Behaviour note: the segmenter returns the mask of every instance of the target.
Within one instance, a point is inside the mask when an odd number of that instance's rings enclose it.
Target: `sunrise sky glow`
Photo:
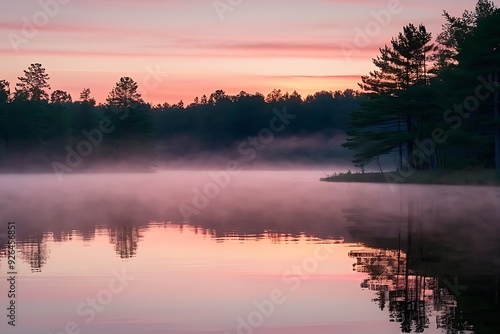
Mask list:
[[[322,90],[356,88],[359,77],[372,69],[371,58],[377,55],[378,48],[389,42],[408,23],[425,24],[435,37],[444,21],[441,15],[444,9],[457,16],[465,9],[473,9],[476,1],[466,0],[443,1],[421,0],[306,0],[284,1],[244,0],[223,13],[215,9],[213,0],[24,0],[4,2],[0,14],[0,78],[10,81],[12,91],[18,78],[31,63],[40,62],[51,76],[52,90],[59,89],[66,90],[76,99],[83,88],[90,87],[97,102],[103,102],[114,84],[123,76],[130,76],[138,82],[145,100],[154,103],[192,102],[195,96],[208,95],[217,89],[222,89],[232,95],[244,90],[250,93],[260,92],[266,94],[274,88],[290,91],[296,90],[304,96]],[[387,11],[391,8],[397,8],[397,13],[391,14],[387,22],[376,23],[373,12]],[[360,48],[359,31],[367,31],[368,26],[375,29]],[[223,4],[239,1],[221,0]],[[29,29],[27,22],[36,28]]]

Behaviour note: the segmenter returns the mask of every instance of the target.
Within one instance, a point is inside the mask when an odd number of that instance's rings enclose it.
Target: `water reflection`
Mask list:
[[[389,302],[390,321],[400,323],[402,333],[422,333],[430,326],[429,315],[436,314],[436,327],[447,333],[496,333],[500,328],[498,318],[500,314],[499,301],[499,261],[498,245],[487,257],[482,257],[483,253],[470,252],[466,254],[462,252],[463,242],[469,239],[463,234],[471,231],[464,231],[460,221],[436,218],[435,209],[429,202],[418,202],[410,201],[405,208],[407,212],[406,218],[381,214],[376,215],[377,226],[389,223],[393,227],[392,231],[385,230],[385,235],[374,235],[369,232],[373,227],[373,212],[358,207],[345,210],[347,220],[351,222],[351,231],[367,245],[377,245],[383,248],[365,248],[348,254],[357,261],[353,264],[353,270],[366,273],[370,276],[361,283],[361,287],[378,292],[378,298],[373,300],[383,310]],[[446,238],[436,232],[436,226],[450,226]],[[491,238],[498,240],[496,235],[483,236],[484,244],[489,244]],[[469,241],[470,248],[472,252],[474,244]]]
[[[368,236],[361,237],[365,242],[347,244],[358,249],[348,251],[348,256],[354,260],[352,270],[361,274],[367,274],[367,278],[360,278],[361,288],[376,292],[376,297],[371,300],[380,310],[388,312],[388,321],[400,324],[401,333],[422,333],[429,329],[431,323],[446,333],[488,333],[499,328],[497,319],[499,290],[498,275],[488,275],[488,270],[471,272],[467,264],[459,268],[454,262],[453,250],[435,246],[433,238],[426,234],[422,224],[425,217],[416,215],[414,207],[410,202],[408,216],[399,226],[397,234],[393,236],[385,235],[382,241],[377,238],[367,242]],[[313,235],[281,233],[276,231],[265,231],[255,234],[242,234],[235,231],[216,231],[200,226],[155,222],[147,226],[117,225],[103,229],[96,228],[85,232],[79,231],[63,231],[32,235],[18,243],[18,251],[22,259],[29,264],[32,272],[41,272],[50,258],[49,242],[71,242],[75,237],[85,242],[93,241],[96,235],[107,235],[119,258],[126,259],[136,256],[144,233],[150,229],[175,226],[181,234],[187,225],[195,235],[207,237],[217,243],[250,242],[268,241],[273,244],[282,244],[306,242],[318,242],[345,243],[343,238],[326,240]],[[349,209],[347,217],[359,227],[363,222],[363,210]],[[375,248],[368,245],[380,242],[399,245],[395,248]],[[461,257],[459,261],[475,261],[470,257]],[[5,258],[5,247],[0,255]],[[480,301],[481,308],[475,308]],[[388,221],[393,218],[385,217]]]
[[[361,289],[377,292],[372,300],[374,306],[387,313],[388,321],[399,324],[401,333],[422,333],[430,330],[431,324],[446,333],[490,333],[500,327],[494,319],[498,312],[498,286],[491,285],[491,291],[486,287],[489,281],[498,283],[498,276],[492,277],[484,275],[471,277],[471,273],[460,271],[448,263],[446,254],[433,252],[429,257],[431,250],[422,230],[416,227],[407,228],[412,219],[408,219],[402,227],[406,225],[405,236],[398,235],[397,242],[401,246],[395,249],[370,247],[366,244],[354,243],[344,244],[354,249],[345,252],[353,261],[352,270],[360,274]],[[224,232],[224,237],[212,230],[196,226],[188,226],[189,232],[209,239],[216,243],[241,243],[268,242],[272,244],[289,244],[330,242],[342,244],[344,239],[326,240],[305,234],[299,235],[284,234],[274,231],[265,231],[259,234],[246,235],[231,231]],[[123,260],[137,256],[138,247],[145,233],[162,228],[175,229],[182,234],[187,225],[183,224],[177,225],[169,223],[152,223],[148,228],[133,226],[119,225],[105,229],[95,229],[91,235],[105,235],[114,247],[117,256]],[[88,243],[89,238],[84,236],[79,230],[65,233],[49,233],[34,235],[18,244],[18,250],[22,259],[28,263],[33,273],[40,273],[50,257],[49,243],[70,242],[76,238]],[[442,267],[454,268],[453,274],[439,270]],[[478,300],[482,308],[476,310]],[[6,256],[4,251],[0,256]],[[363,279],[363,274],[369,276]],[[453,277],[458,278],[456,282]]]
[[[26,261],[30,266],[32,272],[41,272],[43,267],[47,262],[49,257],[50,251],[47,245],[45,236],[41,233],[34,234],[36,235],[31,235],[17,243],[17,253],[20,254],[20,258]]]
[[[115,246],[115,250],[118,256],[123,259],[134,257],[136,255],[139,241],[142,237],[139,230],[139,227],[135,226],[120,225],[118,226],[109,227],[108,231],[110,243]]]
[[[476,333],[476,321],[493,316],[494,312],[498,310],[498,292],[488,301],[487,295],[481,295],[482,309],[473,313],[468,307],[473,306],[478,288],[484,291],[485,277],[474,282],[467,279],[464,273],[456,271],[454,274],[460,278],[459,290],[454,290],[452,275],[437,277],[442,274],[431,264],[436,261],[441,266],[448,266],[443,254],[436,254],[432,257],[422,256],[430,250],[420,232],[408,230],[408,237],[397,240],[402,247],[394,249],[371,248],[365,245],[354,243],[348,244],[359,249],[349,251],[347,255],[354,260],[353,271],[368,275],[366,279],[361,279],[361,288],[377,292],[376,298],[371,300],[382,311],[386,311],[390,322],[400,323],[401,333],[422,333],[429,329],[431,317],[435,317],[436,327],[447,333]],[[34,235],[19,243],[18,250],[22,258],[30,265],[32,272],[40,272],[49,259],[50,251],[47,244],[51,242],[69,242],[76,237],[84,241],[91,240],[78,231],[63,233],[50,233]],[[137,253],[139,245],[145,231],[163,226],[170,228],[175,226],[181,234],[186,225],[173,225],[169,223],[153,223],[146,229],[135,226],[118,225],[104,230],[94,230],[92,235],[103,234],[108,236],[110,244],[114,245],[117,256],[122,259],[134,257]],[[325,240],[314,236],[285,234],[273,231],[265,231],[259,234],[244,235],[233,231],[220,233],[197,226],[189,228],[194,234],[207,237],[218,243],[247,242],[257,242],[268,241],[273,244],[281,244],[307,242],[324,242]],[[328,242],[341,243],[345,241],[339,238]],[[491,327],[486,331],[477,331],[477,333],[487,333],[495,327]],[[414,246],[411,245],[413,239],[418,240]],[[0,256],[6,256],[4,251]]]
[[[498,224],[500,191],[489,188],[478,188],[401,186],[401,192],[392,192],[380,185],[322,184],[316,181],[304,182],[276,179],[273,184],[260,193],[254,184],[270,184],[266,175],[249,176],[249,181],[236,181],[188,223],[180,217],[177,204],[192,201],[191,186],[196,183],[189,178],[171,179],[163,185],[163,178],[131,181],[124,185],[110,177],[98,178],[99,183],[76,179],[52,191],[52,196],[42,201],[37,194],[44,194],[47,187],[54,187],[44,181],[30,181],[29,186],[9,185],[0,189],[0,220],[15,217],[18,224],[18,253],[34,277],[43,277],[63,261],[52,253],[71,244],[68,261],[79,262],[89,252],[105,267],[114,261],[135,266],[137,271],[155,282],[149,284],[162,291],[152,294],[182,301],[189,295],[193,304],[204,302],[208,288],[198,286],[198,277],[180,276],[188,270],[208,281],[213,276],[213,289],[224,276],[220,273],[230,267],[241,275],[227,280],[223,289],[237,281],[246,298],[252,298],[247,285],[252,281],[247,275],[257,280],[256,286],[261,286],[264,278],[281,274],[270,271],[286,258],[303,259],[296,255],[309,244],[336,243],[345,248],[331,264],[331,271],[345,264],[354,277],[355,290],[345,289],[345,294],[372,300],[371,308],[383,312],[385,323],[403,333],[500,333],[499,310],[500,228]],[[325,269],[326,274],[314,282],[318,288],[304,298],[322,306],[332,304],[335,308],[329,316],[334,317],[349,303],[349,295],[342,304],[335,304],[336,296],[328,296],[329,286],[342,286],[343,280]],[[184,280],[191,282],[180,297],[167,289]],[[0,232],[0,270],[5,271],[5,236]],[[250,276],[248,266],[260,266],[263,262],[268,266]],[[299,316],[296,309],[288,312],[292,320]],[[280,258],[274,253],[278,248],[287,253]],[[180,317],[185,316],[173,306],[170,311]],[[326,317],[315,318],[321,311],[308,317],[325,321]],[[158,301],[149,296],[153,308]],[[81,241],[87,248],[79,248],[76,244]],[[164,279],[170,279],[170,285],[162,285]],[[99,254],[91,249],[99,244]],[[241,301],[235,297],[227,305]],[[138,187],[145,182],[147,191]],[[221,314],[228,311],[219,305]],[[141,290],[139,300],[145,296]]]
[[[400,323],[402,333],[422,333],[429,328],[431,315],[435,314],[437,328],[443,329],[448,333],[473,333],[473,327],[461,315],[456,298],[449,286],[441,286],[437,277],[428,277],[426,273],[412,275],[413,270],[407,270],[408,259],[405,253],[398,251],[367,249],[349,252],[349,256],[355,258],[354,270],[369,274],[370,278],[364,279],[361,284],[362,288],[378,292],[377,298],[371,300],[377,304],[382,312],[388,306],[390,321]]]

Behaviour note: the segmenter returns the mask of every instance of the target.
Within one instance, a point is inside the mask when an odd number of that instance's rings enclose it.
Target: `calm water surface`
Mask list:
[[[500,211],[500,188],[368,184],[335,184],[318,182],[324,172],[244,172],[238,175],[193,171],[164,171],[149,175],[129,174],[68,175],[60,183],[54,175],[0,175],[0,287],[0,333],[145,333],[246,333],[313,333],[499,333]],[[8,325],[9,285],[6,279],[11,277],[7,254],[7,221],[16,221],[16,328]]]

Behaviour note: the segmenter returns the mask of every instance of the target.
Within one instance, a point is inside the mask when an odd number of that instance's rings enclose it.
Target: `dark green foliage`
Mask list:
[[[362,167],[380,156],[385,155],[397,150],[399,158],[398,168],[403,169],[403,145],[406,145],[407,160],[409,161],[413,151],[413,142],[423,135],[421,126],[425,115],[422,115],[422,110],[426,110],[428,98],[426,89],[418,89],[422,87],[427,87],[429,79],[427,64],[429,58],[428,53],[434,50],[434,45],[430,43],[431,35],[422,24],[418,27],[411,24],[403,28],[403,32],[391,41],[391,45],[380,49],[380,55],[372,60],[377,69],[363,77],[360,86],[365,93],[366,98],[359,111],[353,112],[350,135],[345,147],[356,151],[353,162],[357,165]]]
[[[24,70],[24,77],[18,77],[19,83],[16,84],[16,89],[14,95],[16,99],[20,100],[41,101],[45,101],[49,100],[49,96],[45,89],[50,89],[50,86],[48,82],[50,78],[41,64],[37,63],[30,65],[27,70]]]
[[[159,142],[170,142],[175,139],[189,144],[176,147],[171,147],[167,150],[178,155],[185,155],[197,153],[215,153],[220,151],[235,150],[238,144],[250,137],[256,137],[262,129],[269,128],[270,122],[275,116],[273,110],[282,110],[286,107],[287,111],[297,117],[280,131],[278,135],[284,138],[295,136],[302,137],[316,135],[332,136],[337,133],[345,131],[349,118],[349,112],[358,105],[359,101],[354,95],[333,97],[332,92],[321,92],[309,97],[303,102],[299,96],[293,94],[280,100],[270,99],[266,102],[264,96],[260,94],[250,94],[243,92],[237,95],[220,98],[215,98],[216,94],[212,94],[214,103],[190,104],[187,108],[183,109],[173,106],[158,106],[152,109],[152,114]]]
[[[367,164],[383,155],[398,154],[399,158],[398,169],[422,169],[480,167],[500,169],[500,117],[498,109],[498,84],[500,72],[500,13],[491,1],[479,0],[474,12],[465,11],[461,17],[452,17],[445,11],[446,24],[437,40],[440,44],[439,49],[430,44],[431,36],[423,26],[416,27],[410,24],[391,43],[380,50],[380,55],[372,60],[378,69],[363,77],[360,86],[363,90],[365,99],[360,109],[353,112],[347,142],[344,146],[355,151],[354,163],[362,168]],[[423,147],[422,142],[428,143]]]
[[[60,90],[55,90],[51,95],[51,100],[50,98],[51,103],[57,103],[59,104],[70,103],[72,102],[72,98],[70,94],[64,91]]]
[[[0,80],[0,104],[8,102],[10,98],[10,84],[8,81],[4,80]]]
[[[345,131],[349,120],[349,112],[358,106],[359,100],[355,91],[335,92],[320,92],[303,100],[298,93],[283,94],[277,89],[269,95],[267,101],[261,93],[250,94],[244,92],[232,97],[221,90],[212,93],[209,98],[205,96],[186,107],[181,103],[170,106],[166,104],[153,107],[143,101],[136,82],[126,76],[120,80],[109,94],[107,104],[96,106],[89,89],[83,89],[78,102],[72,102],[69,94],[59,90],[52,93],[50,103],[43,100],[30,100],[19,95],[12,101],[8,101],[8,93],[0,105],[0,168],[18,170],[23,166],[50,170],[53,161],[66,165],[66,158],[69,151],[78,151],[78,145],[89,141],[89,134],[93,134],[96,142],[91,148],[92,152],[78,163],[77,168],[84,169],[103,166],[121,165],[143,170],[152,166],[156,159],[165,160],[198,156],[205,157],[220,153],[229,154],[238,154],[238,146],[249,138],[258,136],[261,130],[270,127],[270,121],[276,117],[276,110],[286,110],[295,116],[294,121],[280,129],[275,136],[302,138],[316,136],[327,139]],[[287,150],[281,158],[285,160],[298,156],[317,155],[311,160],[328,158],[328,147],[315,149]],[[109,130],[100,137],[97,133],[104,122]]]

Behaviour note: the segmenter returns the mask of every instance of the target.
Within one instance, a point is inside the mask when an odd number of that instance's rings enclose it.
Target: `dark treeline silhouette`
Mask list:
[[[317,154],[312,160],[321,160],[332,155],[331,148],[321,145],[340,133],[345,133],[350,111],[358,105],[357,91],[349,90],[332,92],[322,91],[303,99],[296,91],[291,94],[275,90],[266,96],[259,93],[251,94],[244,92],[231,96],[220,90],[199,99],[186,107],[182,101],[172,106],[166,103],[155,106],[145,102],[138,91],[138,84],[131,78],[123,76],[109,94],[106,103],[97,105],[89,88],[83,89],[78,100],[74,102],[70,94],[59,89],[48,94],[50,77],[40,63],[30,65],[19,80],[12,95],[9,83],[4,80],[0,81],[0,167],[16,171],[31,168],[51,169],[63,173],[103,165],[122,165],[143,170],[150,167],[154,161],[166,161],[188,157],[201,158],[200,154],[227,153],[240,156],[252,150],[261,150],[262,144],[269,144],[269,132],[254,144],[248,137],[256,138],[263,129],[273,128],[273,137],[288,138],[315,138],[316,145],[299,149],[284,149],[270,153],[284,160],[293,160],[295,156]],[[293,114],[293,121],[270,124],[277,114]],[[245,141],[249,141],[246,146],[241,143]]]
[[[365,97],[362,107],[353,113],[348,141],[344,146],[356,151],[354,163],[362,167],[384,155],[393,154],[398,155],[397,166],[398,170],[415,169],[461,168],[474,166],[500,169],[500,116],[498,110],[498,77],[500,70],[500,12],[490,0],[479,0],[474,11],[464,11],[462,16],[454,17],[445,11],[443,15],[446,21],[434,44],[432,34],[422,25],[407,24],[401,33],[380,49],[380,54],[372,60],[377,69],[362,77],[360,87]]]
[[[276,112],[289,114],[295,117],[284,127],[281,122],[275,124],[280,128],[279,132],[275,132],[275,137],[286,138],[294,137],[305,138],[316,136],[326,140],[322,142],[316,142],[317,146],[305,148],[316,153],[326,148],[322,147],[328,139],[340,133],[345,133],[351,110],[359,105],[356,91],[351,90],[331,92],[323,91],[303,99],[295,92],[291,94],[282,94],[280,90],[275,90],[266,96],[258,93],[252,94],[241,92],[234,96],[227,95],[224,91],[218,90],[207,99],[202,97],[199,104],[194,103],[183,109],[178,104],[171,106],[167,105],[154,107],[154,123],[158,125],[160,138],[164,141],[169,142],[175,140],[185,144],[174,147],[166,147],[178,156],[183,155],[188,155],[197,151],[210,152],[217,152],[230,150],[244,154],[245,150],[253,144],[241,145],[251,137],[257,137],[263,129],[269,129],[271,120],[276,117]],[[293,154],[300,155],[299,150],[282,152],[284,160],[292,158]],[[267,144],[268,136],[259,145]],[[189,143],[193,143],[199,147],[190,147]]]

